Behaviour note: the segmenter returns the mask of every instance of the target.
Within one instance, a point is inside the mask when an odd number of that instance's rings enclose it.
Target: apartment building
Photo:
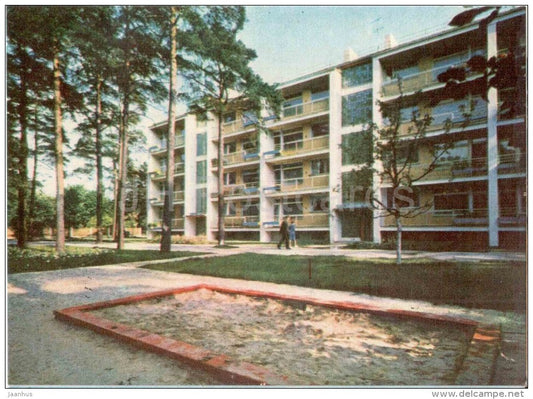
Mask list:
[[[402,44],[389,40],[385,49],[360,57],[352,56],[344,62],[285,83],[279,87],[285,100],[280,116],[275,117],[265,114],[261,129],[253,115],[237,109],[224,115],[223,125],[224,145],[225,221],[226,240],[277,241],[280,219],[285,215],[295,216],[299,238],[328,242],[357,241],[380,242],[394,238],[395,228],[393,221],[368,207],[365,185],[355,184],[353,178],[362,164],[373,158],[372,142],[366,128],[370,121],[381,127],[385,122],[376,101],[393,102],[400,96],[398,77],[402,80],[402,130],[407,141],[412,110],[430,114],[434,118],[416,158],[414,168],[423,169],[433,151],[452,139],[454,144],[440,160],[438,166],[422,180],[416,183],[411,204],[432,203],[431,208],[418,216],[404,220],[404,240],[448,241],[462,245],[468,242],[487,247],[524,247],[526,230],[527,141],[525,78],[503,87],[489,90],[487,100],[472,83],[478,75],[472,73],[467,76],[466,96],[459,99],[444,98],[436,105],[431,105],[433,97],[443,97],[445,85],[438,80],[438,75],[450,67],[463,64],[474,55],[515,57],[520,68],[516,73],[525,77],[526,16],[524,9],[515,9],[502,14],[484,30],[475,23]],[[202,119],[192,113],[180,116],[176,123],[174,209],[173,232],[188,236],[203,235],[214,241],[217,233],[217,123],[212,115]],[[151,127],[148,193],[148,227],[151,232],[160,231],[164,190],[166,121]],[[366,178],[382,201],[390,201],[390,187],[376,175]],[[514,104],[511,112],[501,104]],[[468,117],[464,111],[474,105]]]

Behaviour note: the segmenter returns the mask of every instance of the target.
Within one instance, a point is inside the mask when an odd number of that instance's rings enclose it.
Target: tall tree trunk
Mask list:
[[[171,7],[171,26],[170,37],[171,41],[170,56],[170,73],[169,96],[168,130],[167,133],[167,165],[165,187],[161,244],[160,248],[161,252],[171,252],[171,247],[172,223],[173,213],[174,169],[175,161],[174,157],[175,135],[176,104],[177,74],[177,60],[176,56],[177,48],[177,7]]]
[[[61,95],[61,76],[59,58],[59,52],[56,44],[54,48],[53,67],[54,83],[54,119],[55,141],[56,180],[56,250],[58,254],[63,254],[65,250],[65,236],[64,213],[64,181],[63,148],[62,117],[61,106],[62,102]]]
[[[395,217],[397,231],[396,248],[396,264],[399,265],[402,263],[402,226],[401,219],[397,214]]]
[[[101,243],[103,240],[103,228],[102,224],[103,208],[103,174],[102,155],[101,132],[101,125],[100,121],[101,115],[101,94],[102,80],[98,76],[96,86],[96,96],[95,119],[95,147],[96,169],[97,180],[96,189],[96,243]]]
[[[223,115],[219,112],[217,116],[218,122],[218,157],[217,161],[218,167],[218,182],[217,186],[218,192],[218,245],[224,245],[225,241],[225,236],[224,223],[225,219],[224,206],[224,164],[223,160],[224,154],[224,143],[222,131],[222,119]]]
[[[125,208],[126,202],[127,171],[128,149],[128,135],[129,113],[130,89],[130,70],[131,66],[130,61],[130,47],[129,42],[125,50],[124,69],[123,74],[124,78],[123,87],[123,100],[120,125],[119,130],[119,146],[120,150],[119,165],[118,196],[117,238],[117,249],[121,250],[124,249]],[[125,39],[129,40],[130,30],[128,12],[126,10],[126,16]]]
[[[30,236],[32,232],[31,228],[35,215],[35,208],[36,192],[37,182],[38,162],[39,134],[37,126],[38,112],[36,105],[34,112],[34,124],[36,127],[34,133],[34,143],[33,166],[33,171],[30,191],[29,210],[28,225],[27,223],[28,228],[27,230]]]
[[[28,95],[27,91],[28,75],[24,65],[20,75],[20,99],[18,108],[20,129],[20,136],[18,154],[18,174],[19,180],[17,186],[17,197],[18,201],[17,208],[17,245],[20,249],[25,247],[27,238],[27,224],[26,220],[27,216],[26,207],[27,185],[27,166],[28,146],[27,142],[28,116]],[[25,49],[21,49],[21,56],[22,60],[26,59]]]

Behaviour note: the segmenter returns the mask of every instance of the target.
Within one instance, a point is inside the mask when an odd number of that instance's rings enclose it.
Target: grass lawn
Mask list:
[[[162,253],[156,250],[126,250],[104,249],[70,246],[66,246],[66,254],[62,256],[56,256],[54,247],[50,246],[37,246],[22,250],[12,247],[8,247],[8,273],[15,273],[43,271],[65,269],[81,267],[102,265],[151,260],[173,258],[201,254],[196,252],[178,252]]]
[[[394,260],[359,260],[343,257],[316,256],[318,257],[265,255],[248,253],[228,257],[210,258],[180,262],[172,262],[146,266],[150,269],[201,275],[270,282],[325,289],[348,291],[386,297],[423,300],[438,304],[455,305],[474,308],[484,308],[524,312],[526,300],[526,262],[447,262],[428,260],[405,260],[401,266],[397,266]],[[309,260],[311,260],[311,278],[309,278]]]

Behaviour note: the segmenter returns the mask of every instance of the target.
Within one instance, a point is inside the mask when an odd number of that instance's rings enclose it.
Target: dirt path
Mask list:
[[[524,358],[520,359],[514,354],[525,353],[525,316],[492,311],[484,311],[447,307],[435,307],[423,302],[395,300],[341,292],[311,289],[281,285],[168,273],[123,266],[107,266],[38,273],[8,275],[8,355],[7,386],[14,387],[62,386],[200,386],[221,384],[203,373],[198,372],[172,360],[118,343],[111,339],[81,328],[74,327],[54,319],[53,310],[140,293],[201,283],[207,283],[237,288],[254,289],[314,297],[325,300],[350,301],[366,303],[384,307],[437,313],[467,317],[484,323],[502,325],[503,330],[509,332],[508,337],[515,337],[508,343],[513,352],[500,359],[499,375],[506,381],[496,381],[500,385],[519,385],[523,383],[525,371]]]

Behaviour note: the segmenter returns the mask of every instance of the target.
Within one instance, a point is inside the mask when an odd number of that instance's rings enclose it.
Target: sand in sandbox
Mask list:
[[[458,368],[466,350],[471,335],[459,328],[435,326],[420,322],[402,320],[316,306],[292,306],[281,301],[243,295],[224,294],[203,289],[173,296],[103,309],[90,312],[98,316],[192,344],[239,360],[261,365],[280,375],[288,376],[290,384],[319,385],[448,385],[454,383]]]

